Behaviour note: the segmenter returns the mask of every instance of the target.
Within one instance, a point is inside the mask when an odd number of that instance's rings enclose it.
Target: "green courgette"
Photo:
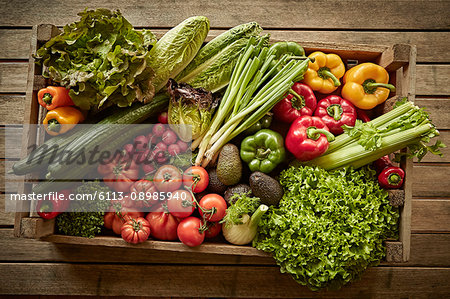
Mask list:
[[[59,152],[65,149],[70,144],[96,128],[96,125],[86,129],[81,126],[64,135],[54,137],[48,140],[40,146],[35,149],[26,157],[15,163],[12,168],[14,175],[22,175],[40,170],[47,166],[51,161],[53,154],[52,148],[57,145],[58,146],[57,151]],[[121,109],[98,122],[98,124],[128,124],[139,123],[143,121],[147,118],[160,112],[166,108],[168,104],[168,97],[164,94],[159,94],[148,104],[136,103],[129,107]]]

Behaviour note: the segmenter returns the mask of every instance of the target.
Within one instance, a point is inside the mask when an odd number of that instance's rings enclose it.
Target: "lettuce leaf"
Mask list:
[[[78,13],[82,20],[65,26],[61,34],[51,39],[38,50],[35,56],[36,63],[43,65],[43,76],[49,78],[63,86],[70,89],[70,95],[76,106],[86,110],[115,105],[122,107],[129,106],[136,100],[146,103],[153,98],[154,90],[151,80],[154,76],[153,70],[148,65],[149,52],[156,43],[156,37],[148,30],[138,31],[121,15],[120,11],[110,11],[106,9],[96,9]]]
[[[359,277],[367,267],[377,264],[385,256],[384,239],[397,236],[398,232],[397,222],[399,217],[398,209],[389,205],[387,191],[380,188],[375,178],[375,171],[367,167],[357,170],[346,168],[331,173],[317,167],[306,166],[297,168],[292,167],[283,171],[280,176],[280,182],[284,188],[284,195],[278,207],[271,207],[260,223],[259,234],[252,244],[258,249],[271,252],[282,272],[291,274],[296,281],[314,290],[325,288],[335,289]]]

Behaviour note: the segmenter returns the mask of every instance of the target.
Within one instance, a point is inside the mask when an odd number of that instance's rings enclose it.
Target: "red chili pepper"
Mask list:
[[[320,117],[328,128],[331,133],[335,134],[339,134],[343,133],[342,125],[354,126],[357,117],[355,108],[351,102],[340,97],[336,95],[331,95],[321,100],[320,100],[315,111],[314,115]]]
[[[45,219],[51,219],[55,218],[55,217],[68,209],[70,203],[69,198],[70,190],[61,190],[56,193],[55,199],[45,200],[40,200],[36,207],[37,212],[39,216]],[[59,194],[63,194],[64,196],[62,200],[60,200]]]
[[[325,153],[329,145],[329,141],[334,140],[334,136],[329,132],[328,128],[325,124],[319,117],[307,116],[301,116],[294,121],[291,125],[285,140],[285,146],[298,160],[303,161],[311,160]]]
[[[370,117],[367,115],[366,111],[359,108],[355,107],[357,114],[357,118],[363,121],[363,122],[367,122],[371,121]]]
[[[393,166],[392,162],[390,160],[388,155],[387,155],[380,158],[373,162],[373,165],[376,171],[377,175],[378,175],[385,169]]]
[[[291,92],[285,98],[276,104],[273,108],[274,117],[278,120],[282,122],[288,123],[292,123],[295,119],[303,115],[307,115],[312,116],[315,109],[316,109],[317,101],[312,89],[308,85],[301,83],[296,82],[292,87],[289,92]]]
[[[405,174],[403,170],[399,167],[395,167],[393,166],[385,169],[379,174],[378,179],[380,186],[385,189],[397,189],[401,187],[402,186]]]

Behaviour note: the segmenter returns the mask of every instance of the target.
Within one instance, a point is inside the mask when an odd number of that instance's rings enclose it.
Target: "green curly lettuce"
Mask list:
[[[297,282],[314,290],[324,288],[335,289],[359,277],[367,267],[377,264],[385,255],[383,240],[398,236],[398,209],[390,206],[387,191],[380,188],[375,177],[375,171],[367,167],[357,170],[346,168],[332,172],[326,171],[318,167],[305,166],[296,168],[292,167],[283,171],[280,176],[280,182],[284,189],[284,195],[277,208],[272,206],[260,222],[259,233],[252,244],[258,249],[271,252],[282,272],[291,274]]]
[[[151,82],[155,74],[148,64],[148,59],[151,48],[156,44],[156,37],[148,30],[138,31],[121,15],[120,11],[112,11],[105,9],[96,9],[79,13],[80,21],[64,26],[63,32],[50,40],[39,49],[35,56],[36,63],[43,65],[43,76],[49,78],[63,86],[70,89],[70,95],[75,105],[83,109],[97,109],[101,106],[106,107],[112,105],[123,107],[131,105],[136,99],[145,103],[152,99],[154,94],[154,88]]]

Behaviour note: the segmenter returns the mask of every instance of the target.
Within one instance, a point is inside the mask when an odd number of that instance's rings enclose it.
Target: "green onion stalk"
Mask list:
[[[286,54],[276,61],[275,56],[269,52],[268,47],[263,46],[263,40],[255,45],[255,41],[251,39],[244,51],[240,56],[232,74],[231,79],[209,129],[202,138],[193,142],[193,149],[199,146],[199,152],[195,164],[205,167],[225,144],[258,121],[287,93],[296,80],[302,77],[308,67],[310,59],[303,56],[301,60]],[[278,71],[280,64],[284,66]]]

